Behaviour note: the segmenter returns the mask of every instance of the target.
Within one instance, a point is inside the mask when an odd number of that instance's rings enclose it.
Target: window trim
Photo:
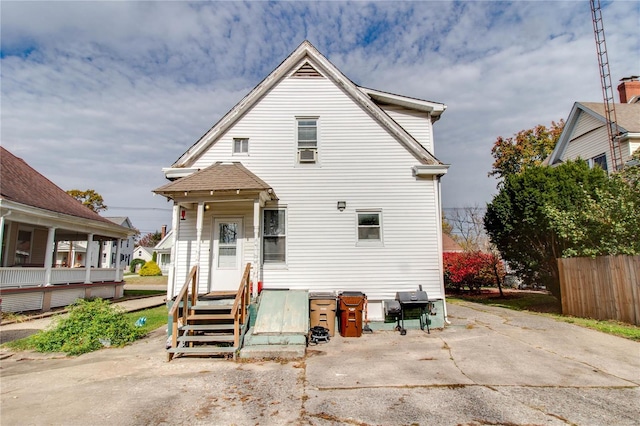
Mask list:
[[[248,156],[249,154],[249,138],[245,137],[234,137],[232,141],[232,155],[237,156]],[[240,151],[236,151],[236,142],[241,142],[240,146],[241,150]],[[246,142],[246,151],[242,151],[243,143],[244,142]]]
[[[263,208],[261,216],[261,248],[260,246],[261,261],[262,265],[268,268],[273,267],[286,267],[289,256],[288,255],[288,213],[286,207],[278,206],[280,207],[267,207]],[[271,237],[284,238],[285,249],[284,250],[284,261],[265,261],[265,242],[267,237]],[[265,218],[265,213],[268,211],[284,211],[284,233],[276,235],[266,235]]]
[[[593,168],[597,166],[604,170],[604,171],[608,173],[608,166],[606,153],[602,153],[591,158],[589,161],[590,168]],[[604,167],[599,163],[595,161],[600,158],[604,159]]]
[[[309,166],[318,165],[320,162],[319,154],[320,142],[320,116],[295,116],[295,164],[298,166]],[[315,141],[315,147],[305,146],[300,146],[300,139],[299,137],[300,123],[304,121],[314,121],[315,123],[316,134]],[[315,150],[315,161],[300,161],[300,154],[302,150]]]
[[[357,209],[355,212],[355,227],[356,246],[384,246],[383,218],[383,214],[382,209]],[[377,228],[379,229],[379,239],[360,239],[360,235],[359,231],[360,229],[359,218],[360,214],[377,214],[378,216],[379,224]]]

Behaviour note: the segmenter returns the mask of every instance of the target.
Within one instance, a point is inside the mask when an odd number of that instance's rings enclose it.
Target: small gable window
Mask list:
[[[318,118],[297,118],[297,140],[298,162],[302,164],[307,163],[316,163],[318,159]]]
[[[249,139],[247,138],[234,138],[233,141],[233,154],[248,154],[249,144]]]

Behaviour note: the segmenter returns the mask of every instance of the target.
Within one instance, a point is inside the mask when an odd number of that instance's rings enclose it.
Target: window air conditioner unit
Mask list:
[[[298,152],[298,158],[300,163],[315,163],[317,160],[317,149],[300,149]]]

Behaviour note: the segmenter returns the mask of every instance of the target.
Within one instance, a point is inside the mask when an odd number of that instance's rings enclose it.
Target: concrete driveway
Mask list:
[[[235,362],[205,359],[177,359],[167,364],[164,352],[164,330],[157,330],[151,337],[126,348],[105,350],[75,358],[45,356],[31,353],[17,353],[1,361],[1,425],[55,424],[84,425],[172,425],[176,424],[239,425],[337,425],[342,424],[365,425],[638,425],[640,417],[640,344],[536,315],[468,303],[448,306],[452,324],[444,330],[433,330],[431,334],[411,329],[405,337],[389,331],[347,339],[336,337],[331,342],[310,347],[305,361]]]

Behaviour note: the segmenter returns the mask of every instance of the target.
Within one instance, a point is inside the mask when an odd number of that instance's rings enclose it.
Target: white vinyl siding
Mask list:
[[[581,112],[578,118],[569,143],[562,157],[563,161],[581,158],[586,161],[600,155],[604,152],[609,153],[610,149],[608,139],[608,135],[606,127],[603,122],[596,119],[587,113]],[[613,165],[611,161],[610,155],[607,155],[607,170],[613,170]]]
[[[435,155],[434,148],[431,137],[432,131],[432,125],[428,113],[420,111],[411,110],[397,106],[385,105],[381,107],[389,116],[406,130],[424,147],[431,153]]]
[[[251,139],[251,156],[242,159],[242,164],[272,187],[280,201],[266,204],[266,209],[287,205],[286,250],[286,268],[265,264],[263,271],[264,287],[334,291],[352,290],[365,292],[370,301],[394,298],[397,291],[417,289],[421,284],[431,298],[442,297],[441,282],[437,179],[417,178],[412,175],[412,167],[419,164],[413,155],[385,129],[329,79],[284,78],[192,164],[193,168],[204,168],[218,161],[237,161],[231,154],[232,134],[244,134]],[[314,167],[297,167],[296,128],[292,123],[296,117],[321,117],[321,163]],[[384,213],[383,224],[384,244],[359,246],[354,223],[356,210],[367,210],[373,207]],[[181,244],[191,244],[196,235],[180,235]],[[342,212],[335,207],[338,200],[347,202],[346,210]],[[428,121],[417,125],[430,130]],[[245,224],[252,224],[252,216],[245,219]],[[425,134],[420,142],[432,139]],[[253,243],[247,243],[247,247],[253,250]]]

